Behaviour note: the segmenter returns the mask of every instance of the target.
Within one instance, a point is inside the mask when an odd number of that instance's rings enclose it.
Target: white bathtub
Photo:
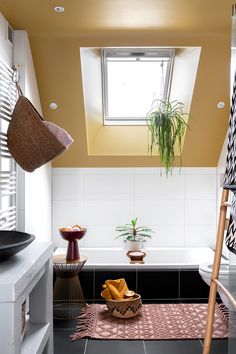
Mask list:
[[[211,248],[204,247],[184,248],[174,247],[172,248],[149,248],[145,249],[146,257],[144,258],[145,264],[130,264],[129,259],[126,254],[127,250],[120,248],[80,248],[80,254],[86,256],[88,259],[84,266],[85,269],[99,268],[102,269],[124,269],[131,268],[162,269],[174,269],[178,268],[187,269],[198,269],[199,264],[210,262],[213,262],[214,252]],[[58,248],[55,252],[55,254],[66,254],[66,248]]]

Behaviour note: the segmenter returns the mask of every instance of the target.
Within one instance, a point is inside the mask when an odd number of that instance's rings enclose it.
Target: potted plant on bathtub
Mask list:
[[[127,241],[127,247],[129,251],[140,251],[142,247],[142,243],[145,239],[146,238],[152,238],[151,233],[155,232],[150,228],[146,226],[137,226],[137,216],[134,220],[133,218],[130,223],[122,226],[118,226],[116,227],[116,231],[120,233],[116,238],[116,239],[122,237],[124,238],[122,239]]]

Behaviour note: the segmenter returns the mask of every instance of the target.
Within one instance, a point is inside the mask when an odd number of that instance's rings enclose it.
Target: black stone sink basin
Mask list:
[[[13,255],[19,252],[29,245],[35,238],[35,236],[34,235],[18,231],[12,231],[2,230],[4,231],[0,231],[0,261],[4,260]]]

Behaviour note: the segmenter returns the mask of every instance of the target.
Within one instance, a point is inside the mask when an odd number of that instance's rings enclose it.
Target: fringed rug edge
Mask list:
[[[87,337],[92,337],[95,331],[96,326],[97,314],[97,307],[94,305],[90,305],[86,304],[86,307],[82,309],[81,314],[78,318],[78,324],[76,327],[76,332],[72,335],[70,337],[72,341],[80,339]]]

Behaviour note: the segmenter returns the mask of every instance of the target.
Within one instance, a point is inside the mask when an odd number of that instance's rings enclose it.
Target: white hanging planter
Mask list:
[[[142,241],[138,240],[127,240],[127,249],[130,251],[141,251],[142,245]]]

